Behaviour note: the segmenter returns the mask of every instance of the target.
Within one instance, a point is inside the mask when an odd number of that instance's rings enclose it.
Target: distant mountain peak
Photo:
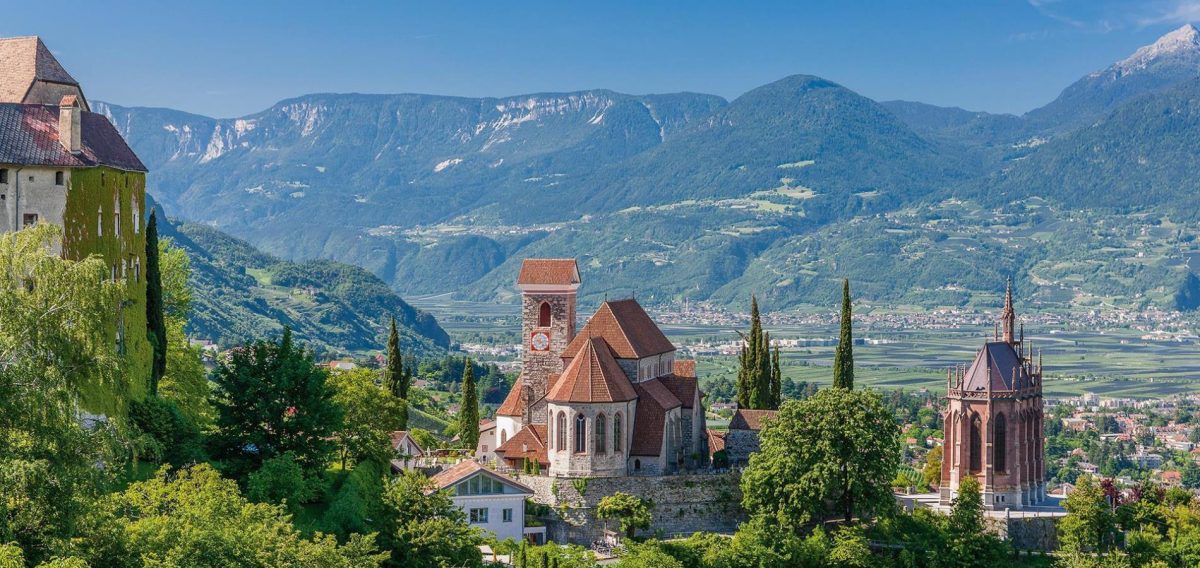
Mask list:
[[[1129,57],[1117,63],[1113,66],[1117,71],[1128,72],[1143,69],[1157,61],[1182,57],[1200,59],[1200,33],[1194,25],[1189,23],[1162,36],[1152,44],[1140,48]]]

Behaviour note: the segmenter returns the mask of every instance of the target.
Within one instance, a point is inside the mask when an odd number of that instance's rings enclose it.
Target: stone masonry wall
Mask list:
[[[1057,524],[1063,519],[1062,515],[1054,516],[1022,517],[1014,517],[1006,519],[1001,517],[987,517],[985,521],[989,529],[1002,538],[1011,542],[1017,550],[1045,551],[1049,552],[1057,550],[1059,545],[1057,537]]]
[[[666,536],[690,534],[697,531],[732,533],[746,517],[741,507],[741,494],[738,475],[734,473],[719,474],[682,474],[678,475],[580,479],[576,480],[519,474],[516,480],[535,490],[533,500],[550,506],[552,511],[547,523],[547,538],[556,542],[587,545],[604,537],[605,521],[595,518],[594,509],[604,497],[620,491],[653,501],[651,529],[638,533],[645,536],[661,535]],[[619,526],[609,522],[611,531],[619,532]]]

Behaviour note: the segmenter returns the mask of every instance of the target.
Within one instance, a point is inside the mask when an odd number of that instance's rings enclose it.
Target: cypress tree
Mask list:
[[[395,318],[391,317],[390,330],[387,346],[387,358],[385,372],[385,385],[392,395],[402,399],[407,399],[408,384],[406,380],[407,376],[404,367],[404,361],[399,349],[399,338]]]
[[[839,340],[834,357],[833,370],[834,374],[832,386],[849,390],[853,389],[854,371],[852,343],[852,316],[849,284],[848,279],[844,279],[843,294],[841,313],[841,326]]]
[[[147,337],[152,347],[152,362],[149,389],[151,395],[157,395],[158,385],[166,370],[167,334],[165,319],[159,255],[156,214],[152,209],[146,228],[146,276],[147,280],[146,305]]]
[[[773,353],[772,358],[771,387],[771,409],[778,409],[782,402],[782,377],[780,367],[780,351],[778,346],[776,346]]]
[[[744,342],[739,358],[739,366],[736,395],[738,407],[748,409],[758,408],[759,396],[758,391],[761,384],[759,375],[761,368],[760,354],[762,330],[760,316],[756,298],[752,294],[751,313],[751,328],[748,335],[743,336]]]
[[[459,423],[460,439],[464,447],[473,450],[477,447],[479,435],[479,408],[472,362],[470,359],[464,359],[464,371],[462,381],[462,388],[461,407],[459,413]]]

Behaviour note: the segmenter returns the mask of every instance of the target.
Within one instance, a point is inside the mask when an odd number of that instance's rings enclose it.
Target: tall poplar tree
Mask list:
[[[462,382],[462,395],[460,403],[459,420],[459,435],[464,448],[473,449],[477,447],[479,435],[479,407],[472,361],[465,358],[464,371]]]
[[[404,358],[399,349],[399,338],[395,318],[391,317],[390,330],[387,346],[387,358],[385,372],[385,385],[393,396],[402,399],[407,399],[408,390],[410,385],[409,380],[411,376],[405,370]]]
[[[853,388],[854,376],[851,299],[848,279],[844,279],[843,294],[841,313],[841,326],[839,340],[834,356],[833,369],[833,386],[849,390]]]
[[[780,366],[780,351],[777,345],[773,352],[771,366],[772,364],[770,385],[771,399],[770,409],[778,409],[782,403],[782,376]]]
[[[165,374],[167,362],[167,328],[165,319],[161,272],[159,258],[159,250],[156,215],[152,209],[146,228],[146,276],[147,280],[146,305],[147,337],[152,347],[152,363],[149,384],[149,392],[153,395],[157,394],[159,382]]]
[[[740,355],[736,397],[739,408],[750,409],[774,409],[778,407],[779,382],[778,369],[772,360],[769,334],[763,331],[756,297],[752,296],[751,315],[751,328],[749,334],[743,336],[744,344]]]

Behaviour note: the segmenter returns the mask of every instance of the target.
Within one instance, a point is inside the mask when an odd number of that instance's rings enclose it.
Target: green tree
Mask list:
[[[147,281],[146,304],[147,335],[153,350],[149,392],[153,395],[157,393],[159,383],[166,372],[167,364],[167,329],[164,312],[162,283],[159,260],[159,246],[156,214],[152,209],[146,228],[146,277]]]
[[[621,531],[629,538],[633,538],[638,529],[648,529],[652,521],[651,509],[653,505],[650,501],[622,492],[616,492],[601,499],[596,508],[596,516],[601,519],[618,521]]]
[[[98,256],[77,262],[62,259],[55,251],[61,246],[61,231],[50,224],[0,235],[0,543],[15,543],[32,566],[64,550],[88,515],[88,506],[112,480],[114,473],[121,471],[126,455],[122,424],[135,383],[144,384],[146,376],[131,377],[117,348],[115,318],[125,294],[124,285],[110,281],[108,266]],[[84,409],[108,414],[108,421],[79,420]]]
[[[248,475],[246,497],[252,501],[285,505],[291,513],[298,511],[300,504],[313,501],[318,495],[315,484],[305,477],[305,472],[291,452],[287,452],[264,461],[262,467]]]
[[[873,560],[866,536],[861,527],[855,526],[843,526],[834,535],[834,543],[829,555],[829,561],[832,566],[850,568],[868,568],[876,564]]]
[[[327,372],[314,364],[311,353],[293,344],[291,330],[286,328],[278,341],[258,340],[247,346],[232,350],[218,365],[215,376],[214,406],[218,412],[213,443],[216,457],[226,460],[231,472],[240,477],[260,467],[263,461],[291,451],[309,476],[319,475],[325,469],[332,451],[334,434],[341,429],[342,412],[334,400],[335,391],[327,381]]]
[[[379,463],[388,463],[393,456],[390,440],[390,432],[403,429],[406,419],[407,409],[403,400],[396,397],[388,390],[375,384],[375,372],[365,369],[356,369],[349,371],[331,373],[330,382],[335,391],[334,400],[343,411],[342,426],[336,434],[342,466],[344,470],[348,460],[373,460]]]
[[[418,472],[407,471],[388,482],[384,494],[386,509],[385,529],[381,537],[385,548],[392,550],[391,565],[406,568],[440,567],[445,568],[472,568],[482,566],[482,558],[477,546],[482,543],[482,538],[476,529],[467,524],[465,514],[454,504],[446,493],[437,489],[428,478]]]
[[[761,433],[760,451],[753,454],[741,480],[744,507],[753,515],[764,515],[795,532],[825,517],[827,503],[832,503],[847,523],[859,516],[871,516],[895,506],[889,484],[895,477],[900,458],[899,431],[893,416],[876,392],[832,388],[819,390],[813,397],[800,401],[785,401],[775,420],[770,421]]]
[[[380,565],[387,555],[377,552],[373,535],[354,535],[343,547],[331,536],[318,536],[311,540],[305,539],[292,525],[284,508],[275,505],[251,503],[239,494],[236,482],[223,478],[207,464],[170,473],[163,467],[153,479],[133,484],[125,491],[110,496],[103,511],[106,519],[95,525],[107,535],[92,535],[94,540],[104,545],[91,550],[91,565],[119,567],[130,566],[253,567],[298,566],[324,566],[354,568]]]
[[[940,445],[931,449],[926,456],[926,463],[922,471],[922,483],[924,488],[932,488],[936,487],[940,484],[941,476],[943,453],[943,449]]]
[[[782,385],[782,376],[780,362],[780,348],[775,346],[772,356],[770,386],[770,403],[769,408],[777,410],[782,403],[783,390]]]
[[[1114,544],[1117,532],[1116,521],[1112,508],[1106,500],[1103,490],[1092,476],[1082,476],[1077,480],[1075,489],[1061,504],[1069,513],[1059,524],[1059,538],[1063,551],[1070,555],[1076,555],[1094,552],[1103,553],[1109,551]]]
[[[191,264],[186,252],[181,248],[172,245],[171,240],[160,240],[159,262],[163,311],[166,328],[166,369],[158,384],[158,395],[164,399],[173,402],[186,417],[201,427],[211,424],[215,414],[210,404],[211,388],[207,370],[204,365],[199,348],[190,345],[185,330],[191,314],[191,291],[189,283],[191,275]]]
[[[839,342],[835,350],[833,366],[833,386],[849,390],[853,389],[854,377],[852,319],[850,289],[848,279],[844,279],[843,286],[843,296],[841,309]]]
[[[769,335],[762,330],[761,319],[756,297],[752,295],[751,312],[751,327],[749,333],[743,336],[743,345],[739,357],[739,366],[737,382],[737,401],[739,408],[754,409],[777,409],[780,377],[776,374],[778,370],[777,365],[773,366]]]
[[[477,447],[479,436],[479,406],[472,361],[468,358],[465,362],[461,388],[462,392],[458,417],[460,444],[463,448],[468,448],[473,450]]]
[[[973,477],[968,476],[960,482],[958,492],[952,506],[952,510],[947,520],[947,537],[949,549],[948,559],[950,565],[957,566],[985,567],[1001,565],[1006,555],[1006,547],[998,538],[987,532],[984,523],[983,506],[980,483]]]
[[[684,568],[684,564],[663,550],[657,541],[649,541],[641,544],[633,543],[627,543],[619,555],[621,560],[615,565],[619,568]]]
[[[395,397],[406,400],[408,396],[408,391],[411,384],[411,373],[405,369],[404,358],[399,347],[399,337],[395,318],[391,317],[390,329],[387,347],[387,359],[385,371],[385,384],[389,390]]]

